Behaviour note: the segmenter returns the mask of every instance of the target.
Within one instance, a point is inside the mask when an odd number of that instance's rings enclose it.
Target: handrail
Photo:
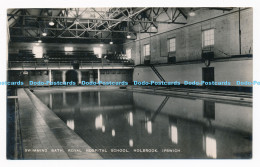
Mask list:
[[[73,65],[74,65],[73,61],[64,61],[50,62],[46,62],[28,61],[10,61],[9,60],[8,65],[9,70],[13,70],[15,68],[20,68],[23,70],[27,68],[34,68],[35,70],[38,68],[45,68],[49,69],[54,68],[60,69],[65,67],[71,69],[73,69]],[[102,67],[100,68],[109,67],[107,66],[114,68],[112,67],[120,66],[129,67],[133,67],[134,65],[133,63],[125,62],[104,62],[86,61],[79,61],[81,62],[77,62],[77,63],[81,69],[84,69],[84,67],[89,67],[94,68],[98,66]]]
[[[42,64],[46,63],[44,64],[51,63],[73,63],[73,61],[50,61],[46,62],[42,61],[8,61],[8,63],[44,63]],[[99,61],[78,61],[79,64],[86,63],[98,63],[109,64],[114,63],[121,64],[130,63],[128,64],[133,64],[126,60],[127,61],[119,62],[111,61],[107,62]]]

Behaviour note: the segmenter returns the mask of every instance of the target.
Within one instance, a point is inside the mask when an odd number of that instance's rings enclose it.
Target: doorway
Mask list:
[[[214,81],[214,67],[205,67],[207,68],[202,68],[202,80],[206,82],[210,82]],[[202,86],[210,87],[213,85],[204,85]]]
[[[72,81],[76,83],[77,85],[78,83],[78,73],[74,70],[70,70],[66,72],[66,82],[71,82]]]

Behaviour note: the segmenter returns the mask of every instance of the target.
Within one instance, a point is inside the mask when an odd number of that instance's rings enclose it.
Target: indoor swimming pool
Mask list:
[[[152,159],[156,158],[169,159],[196,158],[252,158],[252,107],[245,105],[236,105],[218,101],[197,99],[190,96],[184,97],[165,96],[159,95],[136,92],[125,90],[94,90],[90,91],[76,90],[70,90],[34,89],[33,93],[59,117],[66,125],[83,139],[93,150],[87,150],[98,152],[102,158],[109,159]]]

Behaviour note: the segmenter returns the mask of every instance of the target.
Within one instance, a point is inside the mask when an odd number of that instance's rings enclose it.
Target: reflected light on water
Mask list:
[[[67,125],[70,129],[74,130],[74,120],[67,120],[66,125],[67,123]]]
[[[147,121],[146,123],[146,127],[148,134],[152,134],[152,122],[151,121]]]
[[[217,150],[216,139],[206,136],[206,155],[209,157],[213,158],[217,158]]]
[[[177,144],[178,144],[178,131],[176,126],[175,125],[171,125],[169,129],[169,135],[172,142],[172,143]]]
[[[133,126],[133,113],[131,111],[128,115],[127,120],[128,118],[128,122],[130,126]]]
[[[102,129],[103,127],[103,118],[101,113],[100,115],[96,117],[95,122],[95,128],[98,129]]]
[[[105,131],[105,126],[103,124],[102,129],[103,134]]]
[[[132,147],[133,147],[133,143],[134,145],[133,140],[134,139],[129,139],[129,146]]]
[[[113,138],[115,135],[115,131],[116,130],[112,129],[112,134]]]

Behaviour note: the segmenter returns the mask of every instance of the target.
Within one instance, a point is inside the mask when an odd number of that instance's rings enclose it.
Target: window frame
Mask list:
[[[176,52],[176,37],[171,37],[173,38],[169,38],[168,41],[168,53],[172,53]],[[171,47],[171,46],[171,40],[174,40],[173,44],[174,43],[174,45],[173,45],[174,47]],[[174,48],[172,51],[171,48]]]
[[[132,57],[132,48],[127,48],[126,50],[126,57],[127,59],[131,59]],[[130,57],[128,54],[127,55],[128,51],[130,51]]]
[[[210,29],[206,29],[202,31],[202,47],[204,48],[211,47],[215,45],[215,28],[208,28]],[[208,33],[210,34],[207,34]]]
[[[143,47],[144,56],[152,56],[151,55],[151,51],[150,44],[144,44]],[[146,54],[147,52],[147,46],[149,46],[149,54],[148,55]]]
[[[98,58],[102,58],[102,48],[100,47],[93,47],[93,51],[95,55],[98,55]]]
[[[43,47],[41,46],[35,46],[37,45],[33,46],[33,47],[32,51],[35,56],[35,58],[43,58],[44,50],[43,52]]]
[[[70,46],[64,46],[64,51],[66,52],[70,52],[74,51],[74,47]]]

